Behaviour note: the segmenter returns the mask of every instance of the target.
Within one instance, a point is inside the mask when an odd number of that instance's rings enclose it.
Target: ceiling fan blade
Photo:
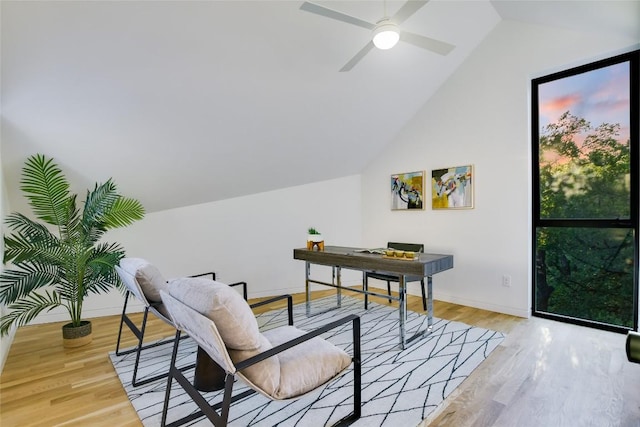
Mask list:
[[[375,29],[375,24],[370,23],[368,22],[325,7],[320,5],[308,2],[305,1],[301,6],[300,9],[306,11],[330,18],[336,20],[365,28],[371,30]]]
[[[407,19],[425,5],[429,0],[409,0],[401,7],[391,19],[396,25],[399,25]]]
[[[455,47],[454,45],[431,38],[419,35],[414,33],[402,31],[400,36],[400,40],[414,45],[421,48],[437,53],[441,55],[446,55],[452,51]]]
[[[374,46],[372,41],[370,41],[350,60],[338,71],[343,72],[350,71],[368,52],[373,49]]]

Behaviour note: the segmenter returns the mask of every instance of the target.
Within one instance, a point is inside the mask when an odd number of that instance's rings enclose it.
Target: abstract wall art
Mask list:
[[[465,165],[440,169],[432,170],[432,209],[469,209],[474,207],[473,170],[473,165]]]
[[[419,210],[424,209],[424,171],[395,174],[391,175],[390,183],[391,197],[391,210]]]

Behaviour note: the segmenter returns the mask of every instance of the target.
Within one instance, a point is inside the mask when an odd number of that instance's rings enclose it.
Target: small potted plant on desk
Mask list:
[[[316,249],[319,251],[324,251],[324,240],[320,232],[319,232],[314,228],[312,227],[308,229],[307,248],[308,250],[312,250]]]

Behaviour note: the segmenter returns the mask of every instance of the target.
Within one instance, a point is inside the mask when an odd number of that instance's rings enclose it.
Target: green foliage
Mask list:
[[[308,234],[313,235],[315,235],[322,234],[314,228],[312,227],[311,226],[308,230]]]
[[[542,307],[540,298],[536,303],[538,308],[548,312],[576,318],[629,327],[633,327],[633,259],[633,230],[622,228],[611,229],[605,228],[553,227],[538,229],[538,270],[544,265],[546,272],[545,282],[538,281],[537,286],[546,285],[552,289]]]
[[[582,218],[628,218],[630,214],[630,189],[629,185],[630,167],[630,152],[629,141],[622,143],[616,139],[621,125],[604,123],[593,130],[589,122],[565,112],[558,121],[545,127],[540,137],[540,198],[541,218],[577,219]],[[579,143],[581,136],[585,141]]]
[[[61,306],[66,308],[75,327],[80,325],[84,298],[89,294],[105,292],[120,283],[114,268],[125,254],[124,249],[119,244],[100,242],[107,230],[126,226],[144,217],[144,207],[136,200],[118,195],[116,186],[110,179],[87,193],[83,209],[77,207],[77,196],[69,192],[70,185],[61,170],[53,161],[38,153],[26,161],[22,171],[21,188],[31,207],[36,218],[46,223],[41,224],[19,213],[9,214],[5,222],[12,234],[4,236],[4,263],[11,263],[13,268],[5,270],[0,274],[0,303],[8,305],[10,312],[0,321],[0,334],[5,335],[13,325],[23,325],[28,323],[40,313]],[[57,227],[56,233],[50,231],[50,226]]]
[[[633,325],[633,231],[625,228],[594,228],[574,226],[539,228],[537,235],[536,274],[536,308],[542,311],[599,322],[629,327]],[[630,158],[629,141],[617,140],[620,125],[604,123],[594,129],[586,120],[565,112],[558,121],[545,127],[540,137],[540,215],[542,219],[605,219],[630,218]]]

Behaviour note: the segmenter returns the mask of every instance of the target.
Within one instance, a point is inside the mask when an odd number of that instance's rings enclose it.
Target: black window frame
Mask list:
[[[634,232],[633,244],[634,260],[633,279],[634,293],[633,331],[638,329],[639,304],[638,306],[639,290],[638,284],[640,205],[639,193],[640,189],[639,169],[640,135],[640,50],[634,50],[625,53],[536,78],[531,81],[532,191],[532,260],[531,314],[536,317],[546,318],[611,331],[625,333],[631,329],[625,327],[550,313],[536,311],[537,267],[536,261],[537,249],[537,230],[541,227],[631,228]],[[607,219],[540,219],[540,187],[539,140],[540,136],[539,97],[539,85],[625,62],[630,64],[630,178],[631,182],[630,203],[630,219],[615,218]]]

